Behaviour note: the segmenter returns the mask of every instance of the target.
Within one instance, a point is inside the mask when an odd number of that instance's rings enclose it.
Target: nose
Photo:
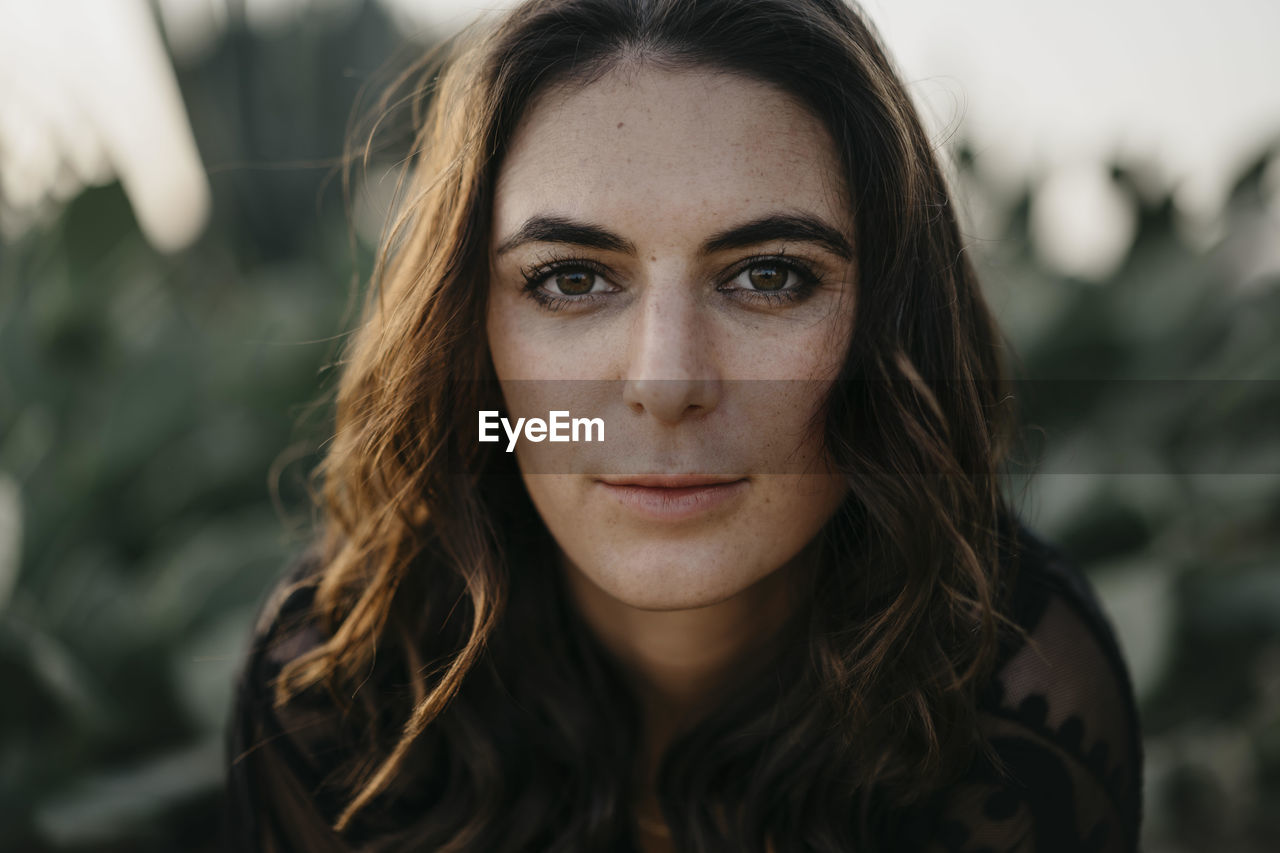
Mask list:
[[[683,297],[650,292],[641,303],[640,310],[632,325],[628,351],[628,368],[623,391],[624,401],[637,414],[646,413],[664,423],[675,424],[686,418],[704,414],[716,407],[722,392],[721,377],[707,323],[695,301],[686,293]]]

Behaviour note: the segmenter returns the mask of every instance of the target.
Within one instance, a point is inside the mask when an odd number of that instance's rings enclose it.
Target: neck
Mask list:
[[[570,598],[600,641],[622,665],[641,701],[645,729],[646,779],[652,783],[659,758],[672,738],[709,711],[745,665],[758,659],[773,647],[786,621],[794,613],[815,558],[815,545],[809,546],[786,565],[726,600],[696,608],[672,610],[648,610],[632,607],[607,594],[577,569],[563,560]]]

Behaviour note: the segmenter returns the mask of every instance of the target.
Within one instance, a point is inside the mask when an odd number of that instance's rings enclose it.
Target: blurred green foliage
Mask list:
[[[223,732],[233,675],[261,594],[294,550],[307,524],[306,478],[325,428],[321,399],[356,277],[368,274],[370,249],[353,239],[336,166],[359,85],[394,51],[393,33],[384,20],[368,11],[338,28],[304,27],[287,38],[264,40],[237,31],[196,68],[180,69],[183,92],[215,193],[214,221],[199,242],[178,256],[161,256],[145,243],[119,185],[86,191],[51,224],[4,248],[0,254],[0,684],[0,850],[211,850],[218,836],[217,789],[221,782]]]
[[[0,848],[31,851],[200,850],[216,847],[223,730],[233,676],[255,606],[307,528],[306,477],[325,432],[324,396],[354,282],[369,272],[369,246],[354,238],[333,169],[357,90],[395,49],[396,38],[368,7],[355,17],[265,40],[235,31],[214,54],[181,74],[185,100],[215,189],[215,221],[198,244],[174,258],[158,254],[144,243],[118,185],[85,192],[49,226],[0,249],[0,602]],[[1014,497],[1035,525],[1087,565],[1119,630],[1141,697],[1147,749],[1147,850],[1264,850],[1280,834],[1280,624],[1280,345],[1280,277],[1255,262],[1278,257],[1280,211],[1263,178],[1274,150],[1242,175],[1224,214],[1222,237],[1200,246],[1183,236],[1169,192],[1153,194],[1118,164],[1114,180],[1136,209],[1140,228],[1126,260],[1107,282],[1083,282],[1057,275],[1039,260],[1028,226],[1034,193],[1002,196],[971,151],[959,148],[957,184],[961,197],[998,213],[999,234],[973,242],[990,298],[1019,357],[1019,395],[1028,421],[1043,428],[1024,449]]]
[[[1011,343],[1024,430],[1010,481],[1012,499],[1029,521],[1087,569],[1117,630],[1139,694],[1146,756],[1144,849],[1151,851],[1264,851],[1280,842],[1280,589],[1280,208],[1280,187],[1268,186],[1280,172],[1280,144],[1275,144],[1240,174],[1219,219],[1220,235],[1206,239],[1179,220],[1170,187],[1154,188],[1135,179],[1143,164],[1115,164],[1114,184],[1133,208],[1138,230],[1126,257],[1105,281],[1081,281],[1059,275],[1039,261],[1029,215],[1037,198],[1029,187],[1013,198],[1002,196],[971,151],[960,148],[957,179],[962,200],[996,213],[1000,234],[973,244],[987,294]]]

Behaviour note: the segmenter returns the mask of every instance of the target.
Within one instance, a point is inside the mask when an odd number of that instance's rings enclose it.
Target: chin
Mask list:
[[[619,603],[641,610],[678,610],[702,608],[722,602],[752,587],[771,573],[770,562],[760,562],[760,556],[737,553],[716,543],[699,546],[688,541],[638,544],[628,549],[610,549],[606,552],[587,555],[572,561],[570,570]]]

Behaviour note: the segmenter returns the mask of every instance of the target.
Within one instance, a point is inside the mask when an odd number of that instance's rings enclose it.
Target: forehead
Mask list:
[[[745,220],[766,212],[801,210],[822,215],[838,227],[848,228],[849,206],[836,149],[826,128],[802,103],[778,87],[742,76],[700,69],[673,71],[648,68],[612,71],[593,83],[555,87],[533,102],[517,129],[499,173],[495,196],[494,233],[496,241],[535,214],[551,212],[610,224],[638,243],[663,242],[723,227],[726,218]]]

